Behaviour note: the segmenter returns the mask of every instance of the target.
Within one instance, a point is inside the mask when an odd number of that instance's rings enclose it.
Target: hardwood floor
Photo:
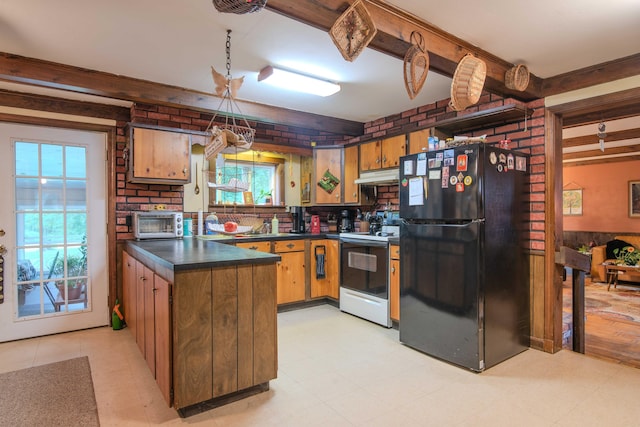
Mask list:
[[[616,316],[616,313],[607,313],[592,307],[594,296],[589,294],[588,287],[586,293],[585,351],[586,355],[608,360],[635,367],[640,369],[640,321],[623,316]],[[571,350],[571,278],[569,275],[563,286],[563,326],[565,333],[564,347]],[[629,304],[637,304],[637,299],[629,298]],[[591,279],[587,276],[585,286],[589,285]],[[636,291],[640,296],[640,287]],[[616,292],[612,287],[611,292]],[[617,296],[622,295],[617,292]]]

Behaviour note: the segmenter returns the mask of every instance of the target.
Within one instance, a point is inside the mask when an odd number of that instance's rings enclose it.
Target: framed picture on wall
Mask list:
[[[640,217],[640,181],[629,181],[629,217]]]
[[[582,215],[582,189],[571,189],[569,190],[563,190],[563,215],[569,216],[574,215]]]

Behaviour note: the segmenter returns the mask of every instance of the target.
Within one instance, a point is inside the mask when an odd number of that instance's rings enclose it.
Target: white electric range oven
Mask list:
[[[340,258],[341,262],[340,277],[340,310],[387,327],[391,327],[389,299],[389,237],[397,235],[399,227],[393,226],[383,226],[382,231],[372,235],[365,233],[340,233]]]

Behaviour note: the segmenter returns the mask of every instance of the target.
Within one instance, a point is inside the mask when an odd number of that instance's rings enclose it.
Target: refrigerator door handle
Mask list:
[[[480,224],[485,222],[484,218],[480,219],[475,219],[465,223],[461,224],[454,224],[441,222],[435,223],[436,222],[428,223],[419,223],[413,222],[408,224],[414,225],[429,226],[445,227],[458,228],[464,228],[469,227],[475,224]]]

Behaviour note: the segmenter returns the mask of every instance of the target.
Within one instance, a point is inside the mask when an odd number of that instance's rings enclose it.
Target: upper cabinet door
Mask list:
[[[381,168],[381,142],[379,141],[370,142],[364,143],[360,145],[360,165],[361,171],[377,170]]]
[[[386,168],[399,167],[399,157],[406,155],[406,135],[403,134],[382,140],[381,155],[381,167]]]
[[[190,135],[186,133],[136,127],[131,127],[129,135],[129,163],[128,178],[129,182],[181,184],[190,182],[190,156],[191,152]]]
[[[359,204],[360,186],[354,182],[358,177],[358,145],[353,145],[344,148],[344,204]]]
[[[312,185],[314,189],[314,204],[338,204],[342,203],[342,191],[343,187],[342,166],[342,147],[337,148],[319,149],[314,149],[314,181]]]

